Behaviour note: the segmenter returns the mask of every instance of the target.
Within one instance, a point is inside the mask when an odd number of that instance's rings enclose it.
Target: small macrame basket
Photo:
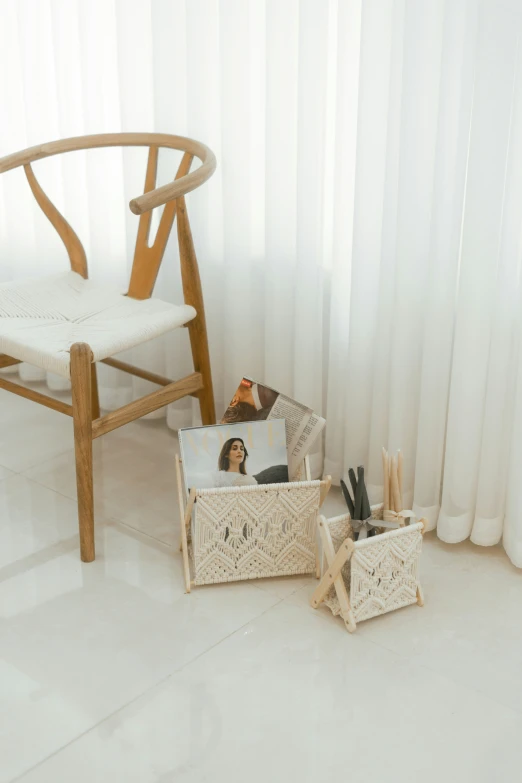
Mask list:
[[[419,579],[419,565],[424,527],[424,520],[353,542],[353,531],[349,513],[329,519],[319,515],[318,524],[323,547],[323,559],[322,578],[311,599],[311,605],[316,609],[323,600],[335,616],[340,615],[348,631],[353,632],[358,622],[416,603],[422,607],[424,601]],[[383,505],[372,507],[372,518],[378,521],[383,519]]]
[[[261,578],[314,573],[319,576],[317,537],[317,520],[320,508],[330,488],[331,480],[311,481],[308,464],[302,469],[308,480],[264,485],[210,489],[192,489],[186,504],[181,477],[181,461],[178,457],[176,466],[181,525],[181,548],[183,557],[186,592],[190,592],[192,586]]]

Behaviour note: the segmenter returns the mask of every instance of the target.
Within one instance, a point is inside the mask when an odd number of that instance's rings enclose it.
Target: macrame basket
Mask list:
[[[323,600],[335,616],[340,614],[349,632],[355,631],[358,622],[416,603],[422,606],[424,602],[419,579],[419,565],[424,527],[423,521],[405,526],[354,542],[349,513],[330,519],[320,516],[318,520],[319,530],[323,545],[323,565],[321,582],[312,596],[311,605],[316,609]],[[382,519],[383,506],[372,506],[372,517],[377,520]]]
[[[310,480],[253,486],[191,490],[186,506],[181,479],[180,459],[177,463],[178,492],[181,517],[181,548],[183,556],[186,593],[192,586],[261,578],[313,573],[319,576],[317,538],[317,520],[320,508],[330,487],[330,478],[320,482]],[[309,477],[309,469],[306,464],[304,471]]]

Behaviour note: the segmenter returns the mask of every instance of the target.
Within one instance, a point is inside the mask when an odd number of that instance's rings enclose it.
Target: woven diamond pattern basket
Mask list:
[[[181,529],[181,548],[183,552],[186,589],[189,593],[192,586],[259,578],[318,573],[317,542],[317,520],[320,508],[330,486],[330,479],[319,481],[304,481],[252,486],[209,489],[193,489],[185,506],[181,482],[180,461],[177,466],[180,509],[182,522]]]
[[[347,514],[327,520],[321,515],[318,520],[324,555],[322,579],[311,600],[311,605],[316,609],[323,600],[333,613],[342,617],[348,630],[353,633],[358,622],[413,604],[423,605],[423,596],[419,578],[419,565],[424,527],[423,521],[386,532],[354,542],[350,516]],[[382,519],[382,506],[372,507],[373,519]]]

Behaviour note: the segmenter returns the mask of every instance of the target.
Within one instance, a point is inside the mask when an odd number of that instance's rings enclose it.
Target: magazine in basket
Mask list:
[[[222,423],[227,423],[281,419],[285,419],[288,456],[288,469],[291,481],[295,477],[299,467],[308,453],[315,440],[325,426],[325,419],[315,414],[313,410],[267,386],[259,383],[247,377],[243,377],[236,392],[223,417]]]
[[[186,493],[192,488],[204,489],[209,488],[253,486],[260,484],[288,482],[288,467],[285,419],[273,419],[269,421],[246,422],[180,429],[179,438]]]

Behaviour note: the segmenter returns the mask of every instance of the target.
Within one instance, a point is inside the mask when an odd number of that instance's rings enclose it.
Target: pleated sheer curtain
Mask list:
[[[407,500],[448,543],[470,538],[482,546],[503,542],[511,561],[522,568],[522,363],[519,350],[522,303],[520,272],[522,212],[522,9],[516,0],[80,0],[0,0],[0,154],[66,136],[100,132],[161,131],[193,136],[214,149],[220,166],[209,184],[187,197],[206,299],[218,413],[245,373],[303,400],[327,417],[324,469],[338,480],[350,465],[365,464],[374,501],[382,498],[381,446],[404,451]],[[92,277],[126,288],[137,223],[126,204],[143,188],[145,151],[125,149],[72,154],[37,163],[42,183],[85,243]],[[67,265],[66,253],[33,201],[19,169],[0,177],[0,280],[59,271]],[[186,335],[183,331],[126,354],[135,362],[177,378],[191,368]],[[148,384],[101,367],[101,405],[110,409],[148,391]],[[175,243],[170,243],[154,295],[179,302],[181,293]],[[171,427],[197,422],[197,411],[184,401],[168,408],[167,419]],[[23,364],[20,375],[61,389],[62,381]],[[160,159],[160,183],[172,178],[177,161],[167,154]]]

